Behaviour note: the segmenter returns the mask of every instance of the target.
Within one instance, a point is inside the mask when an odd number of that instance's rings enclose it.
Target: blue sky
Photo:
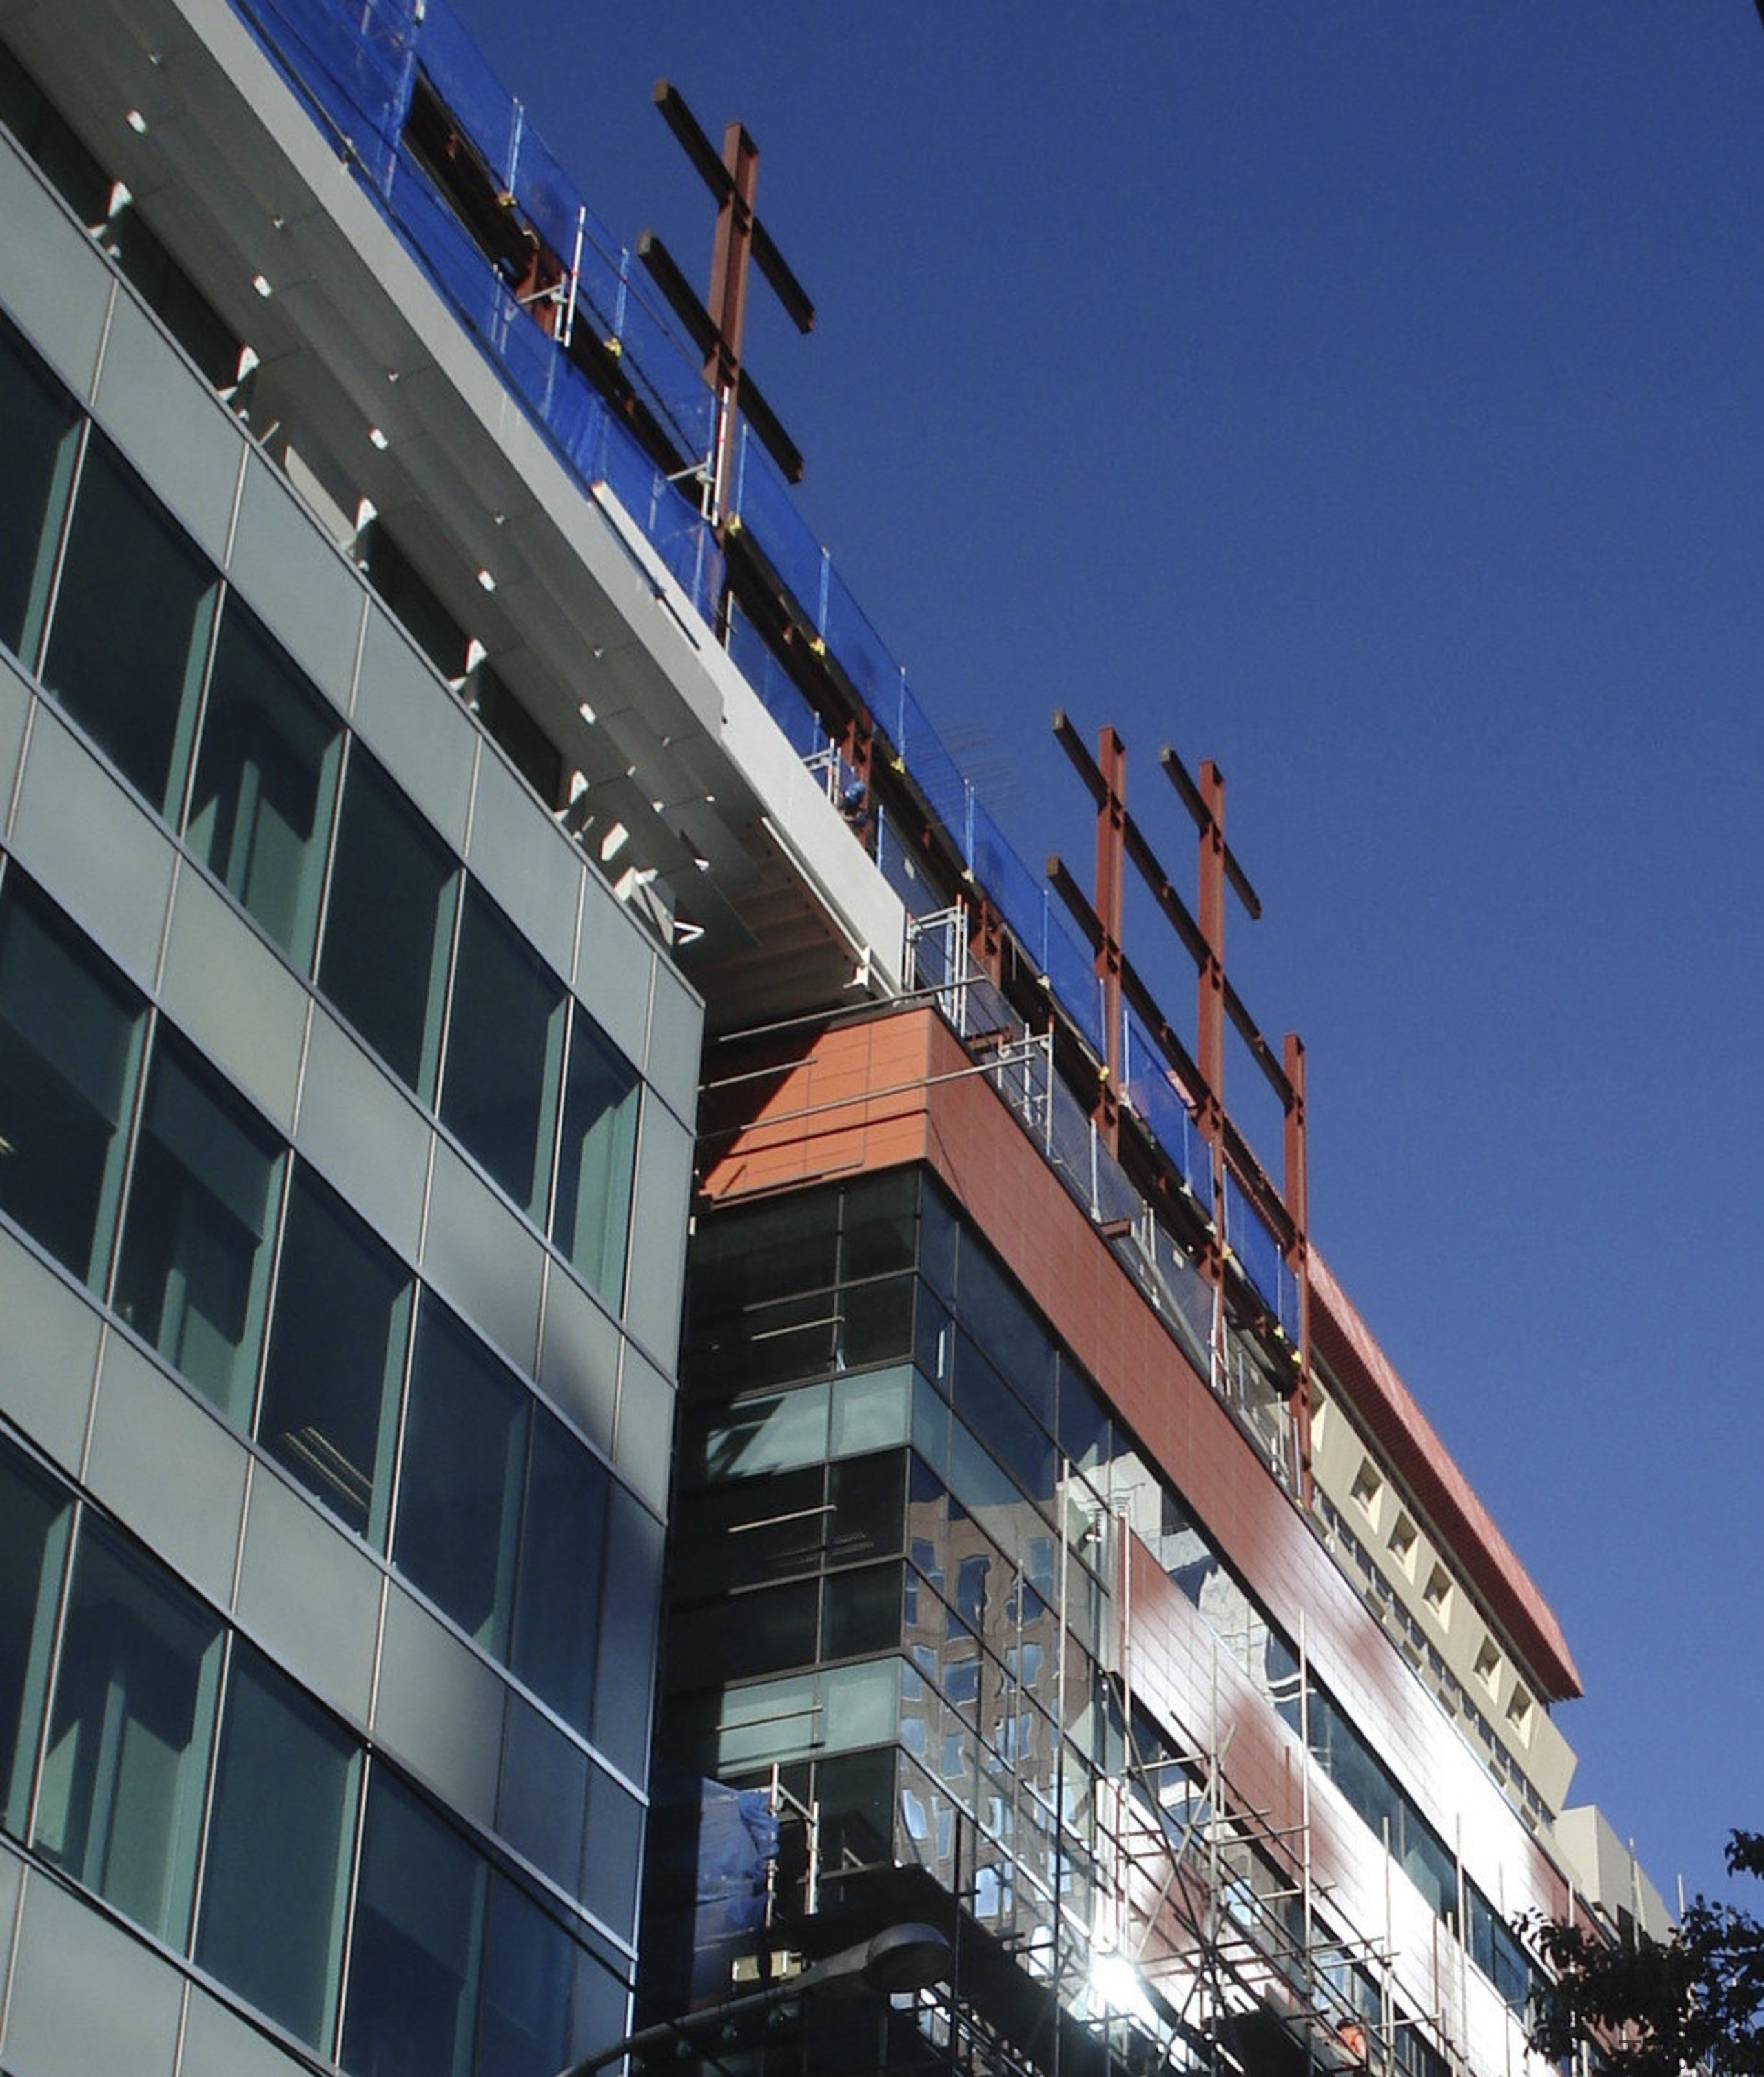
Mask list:
[[[1313,1235],[1563,1621],[1589,1691],[1560,1721],[1582,1756],[1575,1799],[1599,1801],[1662,1885],[1718,1889],[1727,1829],[1764,1823],[1757,1754],[1764,1580],[1760,1345],[1764,741],[1764,32],[1750,0],[1494,0],[1463,9],[1429,0],[829,6],[770,0],[603,9],[568,0],[456,0],[499,70],[621,239],[652,224],[696,278],[709,259],[709,200],[648,102],[653,77],[670,76],[713,137],[738,115],[760,144],[760,210],[820,310],[806,341],[755,302],[751,364],[809,460],[803,508],[1029,860],[1055,844],[1088,876],[1088,805],[1046,729],[1055,706],[1126,738],[1130,801],[1173,865],[1189,842],[1154,764],[1160,743],[1224,768],[1231,833],[1267,906],[1259,926],[1233,922],[1229,965],[1265,1029],[1300,1030],[1308,1048]],[[1185,1005],[1186,972],[1142,929],[1134,955]]]

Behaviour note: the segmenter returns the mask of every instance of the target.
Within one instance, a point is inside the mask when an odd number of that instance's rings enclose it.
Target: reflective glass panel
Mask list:
[[[196,1950],[197,1962],[302,2038],[320,2048],[327,2046],[339,1960],[357,1759],[354,1742],[253,1650],[236,1646],[223,1722]]]
[[[602,1587],[609,1476],[603,1466],[550,1414],[535,1407],[527,1477],[512,1661],[513,1670],[570,1723],[585,1732],[589,1724]]]
[[[303,969],[310,966],[316,931],[324,851],[341,751],[342,726],[337,716],[309,687],[285,655],[235,600],[230,598],[216,643],[187,830],[191,846],[241,905]]]
[[[212,568],[101,437],[91,435],[80,477],[43,672],[44,684],[156,808],[169,815],[181,791],[215,589]]]
[[[476,2077],[528,2077],[561,2069],[570,2059],[570,1994],[578,1950],[564,1929],[514,1883],[499,1875],[492,1880]]]
[[[420,1309],[404,1439],[393,1559],[400,1570],[481,1645],[506,1663],[511,1634],[516,1559],[531,1404],[526,1391],[452,1315],[426,1294]]]
[[[0,1812],[6,1832],[21,1837],[28,1807],[30,1785],[44,1698],[69,1509],[65,1492],[44,1471],[10,1449],[0,1446]]]
[[[102,1281],[121,1186],[127,1113],[135,1084],[144,1026],[145,999],[15,868],[0,890],[0,1205],[70,1271],[95,1285]]]
[[[0,639],[27,664],[34,660],[76,446],[79,416],[76,408],[9,324],[0,320],[0,386],[5,398],[0,410],[0,480],[6,492],[0,503]]]
[[[409,1087],[426,1098],[434,1092],[456,884],[457,860],[359,743],[352,748],[344,786],[318,978],[332,1003]]]
[[[542,1217],[547,1195],[564,1029],[565,1000],[564,988],[473,882],[465,893],[439,1115],[517,1205],[533,1216]]]
[[[288,1471],[353,1530],[383,1542],[390,1482],[390,1448],[406,1341],[411,1278],[401,1263],[303,1162],[291,1184],[258,1427],[260,1438]]]
[[[341,2062],[356,2077],[467,2077],[471,2068],[488,1874],[485,1862],[422,1803],[381,1768],[371,1779],[352,1952]]]
[[[114,1301],[117,1311],[201,1392],[242,1426],[248,1418],[261,1339],[283,1148],[278,1137],[175,1034],[163,1026],[148,1079],[145,1110],[126,1219]]]
[[[162,1570],[88,1515],[77,1546],[34,1840],[39,1851],[150,1931],[181,1948],[187,1935],[219,1659],[219,1624]]]
[[[637,1074],[579,1006],[573,1008],[553,1230],[555,1242],[596,1292],[616,1305],[622,1279],[629,1223],[639,1103]]]

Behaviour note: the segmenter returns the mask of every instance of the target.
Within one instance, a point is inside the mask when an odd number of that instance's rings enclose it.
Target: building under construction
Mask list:
[[[1026,857],[942,744],[934,690],[908,676],[793,502],[802,460],[742,356],[749,289],[808,328],[813,310],[757,207],[752,139],[710,140],[674,88],[656,99],[717,223],[709,295],[656,239],[619,244],[440,0],[0,0],[0,2066],[16,2077],[317,2072],[526,2077],[619,2059],[807,2071],[1523,2072],[1536,1915],[1662,1929],[1660,1900],[1596,1811],[1565,1809],[1574,1761],[1551,1712],[1580,1689],[1558,1623],[1324,1263],[1307,1222],[1304,1055],[1234,989],[1225,942],[1260,911],[1205,746],[1133,745],[1055,717],[1082,857]],[[827,1963],[905,1925],[942,1954],[909,1982]],[[1279,1147],[1254,1147],[1233,1109],[1251,1083],[1283,1122]]]

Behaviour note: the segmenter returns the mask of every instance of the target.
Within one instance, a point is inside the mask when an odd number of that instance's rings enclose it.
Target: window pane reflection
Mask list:
[[[339,1961],[356,1749],[350,1740],[255,1652],[241,1645],[235,1649],[221,1741],[195,1958],[265,2012],[314,2046],[326,2046]]]
[[[360,2077],[467,2077],[472,2063],[472,2029],[488,1874],[484,1862],[421,1802],[382,1770],[376,1770],[370,1787],[341,2059],[344,2068]]]
[[[518,1206],[542,1218],[547,1195],[562,1052],[565,1000],[562,984],[545,968],[474,883],[467,885],[439,1114]]]
[[[515,1561],[530,1404],[526,1390],[435,1301],[425,1296],[419,1317],[409,1400],[393,1554],[395,1565],[484,1648],[506,1663],[512,1624]]]
[[[188,1929],[218,1661],[218,1623],[165,1573],[88,1517],[79,1540],[34,1842],[42,1854],[159,1937],[181,1947]]]
[[[241,1425],[248,1417],[261,1336],[281,1151],[277,1137],[183,1043],[163,1028],[150,1077],[116,1284],[116,1310],[198,1390]]]
[[[319,983],[336,1007],[407,1085],[426,1098],[432,1094],[437,1064],[458,862],[378,767],[356,746],[352,749],[340,814],[319,972]]]
[[[181,788],[214,590],[214,572],[193,545],[166,520],[155,502],[96,433],[89,437],[43,672],[44,684],[160,813],[169,814]]]
[[[316,930],[323,852],[341,748],[341,722],[307,686],[288,658],[235,601],[230,600],[216,645],[187,832],[192,847],[256,920],[303,968],[310,965]]]
[[[64,1493],[48,1476],[9,1448],[0,1447],[0,1813],[7,1833],[22,1838],[48,1674],[48,1656],[69,1513]]]
[[[5,399],[0,411],[0,482],[6,485],[6,497],[0,500],[0,639],[28,664],[34,658],[77,442],[79,415],[71,400],[46,376],[31,351],[4,322],[0,322],[0,389]]]
[[[291,1185],[258,1433],[283,1467],[352,1528],[382,1542],[389,1489],[390,1444],[406,1345],[410,1280],[404,1266],[303,1163]]]
[[[89,1283],[101,1283],[121,1187],[126,1135],[123,1130],[135,1077],[144,1023],[145,999],[14,869],[0,892],[0,1205],[68,1268]]]
[[[609,1476],[603,1467],[551,1416],[535,1408],[524,1520],[513,1661],[514,1671],[572,1724],[585,1729],[589,1721],[601,1590]]]
[[[616,1305],[622,1279],[630,1212],[639,1103],[636,1072],[601,1034],[585,1012],[574,1008],[566,1086],[554,1227],[555,1243],[596,1292]]]

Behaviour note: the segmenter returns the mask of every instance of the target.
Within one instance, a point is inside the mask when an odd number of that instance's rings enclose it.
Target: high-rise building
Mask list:
[[[719,2000],[758,1950],[824,1950],[909,1919],[945,1936],[944,1981],[861,2005],[775,1999],[806,2067],[1521,2070],[1529,1912],[1663,1923],[1658,1898],[1596,1813],[1563,1811],[1573,1759],[1550,1713],[1579,1683],[1556,1622],[1311,1245],[1304,1222],[1302,1054],[1262,1040],[1222,973],[1216,908],[1234,884],[1216,775],[1173,773],[1202,839],[1199,920],[1161,892],[1200,977],[1192,1058],[1122,953],[1119,875],[1155,868],[1111,754],[1067,742],[1107,826],[1094,901],[1024,870],[788,494],[793,451],[714,323],[612,242],[437,0],[0,0],[0,2067],[14,2077],[239,2077],[340,2067],[362,2077],[545,2077],[632,2025],[651,1765],[762,1793],[786,1843],[696,1991],[668,1963],[684,1916],[654,1883],[655,1997]],[[1228,1018],[1269,1076],[1288,1123],[1278,1182],[1234,1129],[1214,1053]],[[670,1493],[666,1669],[655,1709]],[[796,285],[729,210],[788,302]]]

